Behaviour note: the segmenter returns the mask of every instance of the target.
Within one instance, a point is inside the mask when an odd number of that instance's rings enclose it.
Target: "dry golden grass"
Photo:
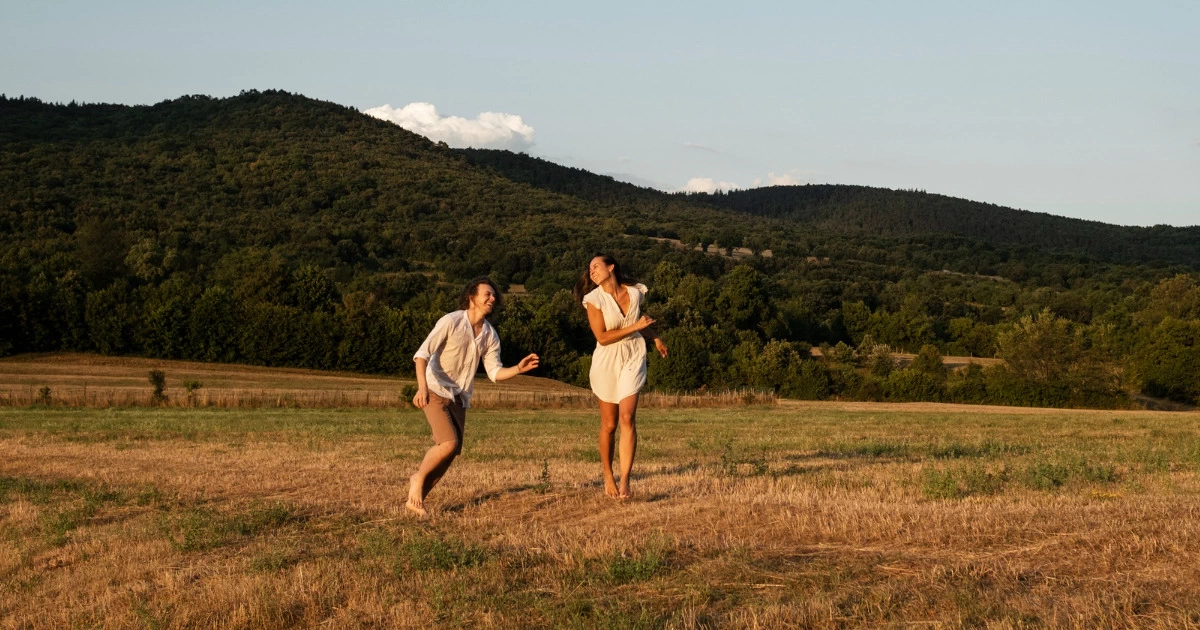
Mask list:
[[[791,627],[1192,627],[1200,624],[1200,414],[1006,409],[946,405],[787,404],[736,409],[644,409],[639,418],[641,441],[632,502],[604,498],[595,450],[597,420],[593,410],[476,410],[469,413],[465,453],[428,501],[433,517],[420,521],[403,512],[404,483],[430,439],[422,416],[412,410],[0,409],[0,627],[575,627],[768,628]]]
[[[416,383],[412,379],[310,370],[64,353],[25,355],[0,359],[0,406],[29,406],[35,404],[76,407],[115,407],[144,406],[244,408],[408,408],[411,397],[403,394],[404,387]],[[477,408],[593,408],[597,404],[591,391],[550,379],[524,375],[496,384],[477,377],[472,405]],[[736,391],[685,395],[650,393],[643,395],[643,407],[700,407],[774,403],[772,392]],[[166,402],[154,402],[148,378],[149,370],[162,370],[166,375]],[[185,388],[186,381],[198,381],[202,386],[189,393]],[[42,387],[51,390],[48,404],[41,396]]]

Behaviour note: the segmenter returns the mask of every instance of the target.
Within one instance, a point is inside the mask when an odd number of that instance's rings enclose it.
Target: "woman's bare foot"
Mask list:
[[[616,483],[611,479],[605,479],[605,492],[608,497],[613,498],[619,498],[619,492]]]
[[[623,479],[617,498],[624,500],[632,498],[632,494],[627,483],[626,484]]]

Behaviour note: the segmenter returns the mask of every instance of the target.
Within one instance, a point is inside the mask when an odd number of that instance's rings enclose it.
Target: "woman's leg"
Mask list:
[[[628,498],[632,496],[629,487],[631,471],[633,466],[637,444],[636,415],[638,400],[638,394],[634,394],[620,401],[619,406],[620,443],[619,450],[621,473],[619,492],[619,498]]]
[[[421,515],[425,515],[423,500],[445,473],[457,455],[461,452],[463,423],[465,425],[465,411],[457,404],[431,394],[429,404],[423,409],[432,430],[435,445],[426,452],[418,469],[410,478],[409,496],[406,504],[407,508]]]
[[[599,401],[600,416],[599,450],[606,495],[616,498],[619,494],[614,478],[612,466],[614,436],[618,422],[618,404]]]

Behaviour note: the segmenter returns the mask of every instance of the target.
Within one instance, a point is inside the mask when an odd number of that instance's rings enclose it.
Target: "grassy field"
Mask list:
[[[226,628],[325,627],[777,628],[782,627],[1200,627],[1200,415],[1121,411],[1013,410],[952,405],[783,404],[731,409],[643,409],[633,500],[619,503],[603,496],[595,447],[597,419],[591,410],[474,410],[469,414],[465,453],[427,502],[432,517],[421,521],[402,510],[406,478],[430,441],[424,419],[416,410],[0,408],[0,627]]]
[[[77,353],[25,354],[0,358],[0,407],[40,405],[97,408],[139,406],[246,408],[316,408],[331,409],[364,408],[391,409],[408,407],[412,394],[404,391],[407,385],[415,387],[415,380],[391,376],[128,357],[116,357]],[[486,378],[477,378],[472,406],[479,408],[595,408],[595,398],[590,390],[542,377],[519,375],[509,380],[494,384]],[[726,405],[746,401],[773,403],[776,396],[770,392],[737,391],[684,395],[646,393],[642,406],[666,407]],[[154,401],[148,377],[151,370],[161,370],[165,376],[165,401]],[[190,382],[195,385],[189,393],[186,384]]]
[[[403,394],[404,386],[415,384],[413,379],[302,369],[279,368],[73,353],[19,355],[0,359],[0,405],[24,406],[38,402],[42,388],[49,389],[49,404],[83,407],[150,405],[152,390],[148,380],[149,370],[162,370],[166,376],[167,404],[171,406],[347,408],[352,407],[392,408],[405,405],[409,397]],[[549,379],[522,375],[498,385],[480,378],[476,388],[479,401],[485,405],[504,405],[505,401],[536,402],[564,399],[590,398],[590,391]],[[189,394],[184,385],[189,381],[200,385]]]

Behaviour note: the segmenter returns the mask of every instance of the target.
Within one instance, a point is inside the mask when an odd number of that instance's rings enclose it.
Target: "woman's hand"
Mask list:
[[[414,395],[412,403],[416,408],[421,409],[425,408],[429,402],[429,394],[426,387],[419,387],[416,394]]]
[[[531,354],[520,360],[517,366],[520,373],[525,373],[531,371],[539,366],[539,357],[535,354]]]
[[[634,324],[629,327],[636,331],[640,331],[654,324],[655,320],[647,315],[642,315]]]
[[[668,349],[666,345],[660,337],[656,337],[654,341],[656,349],[662,358],[666,358],[668,355]]]

